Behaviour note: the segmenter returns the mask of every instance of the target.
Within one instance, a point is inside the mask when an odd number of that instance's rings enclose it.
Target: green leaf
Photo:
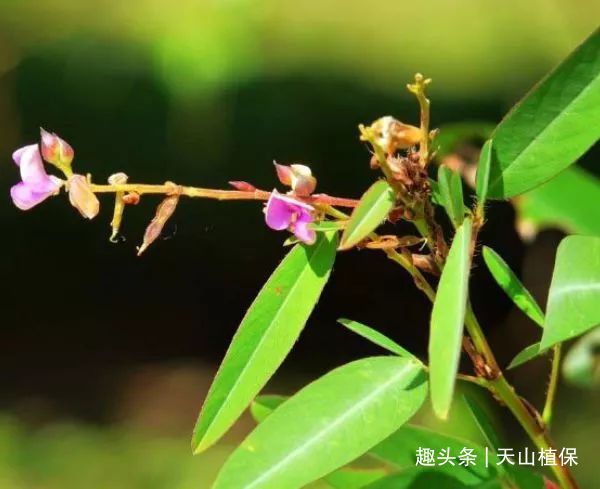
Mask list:
[[[451,456],[458,456],[463,448],[470,448],[477,457],[477,465],[468,467],[445,465],[436,467],[437,471],[456,477],[462,483],[473,484],[497,475],[496,463],[497,459],[493,453],[489,453],[489,466],[485,468],[485,449],[480,446],[469,441],[438,433],[422,427],[411,425],[405,425],[370,451],[372,455],[402,471],[414,467],[417,459],[417,451],[419,447],[432,449],[438,454],[443,449],[450,449]]]
[[[595,212],[590,212],[590,209],[595,209],[600,201],[600,180],[580,168],[574,166],[567,169],[543,185],[521,196],[513,202],[517,210],[519,221],[532,225],[538,230],[555,227],[569,233],[600,236],[600,220]]]
[[[466,141],[472,140],[477,143],[484,141],[489,138],[492,133],[494,128],[494,124],[482,121],[468,121],[466,122],[451,123],[443,125],[439,128],[439,132],[434,141],[434,145],[436,148],[436,159],[441,160],[456,150],[460,144]]]
[[[484,448],[469,441],[438,433],[426,428],[407,424],[403,426],[368,452],[372,456],[390,465],[395,469],[403,471],[415,467],[416,459],[416,450],[420,447],[432,449],[438,452],[443,449],[450,449],[451,454],[458,455],[464,447],[472,448],[479,461],[485,460],[485,452]],[[489,452],[489,468],[482,463],[467,468],[463,466],[444,466],[436,467],[437,471],[449,473],[463,483],[472,484],[494,477],[498,472],[496,465],[497,457]],[[262,405],[261,414],[270,412],[286,399],[279,396],[260,396],[255,400],[255,404]],[[255,419],[260,422],[265,418],[258,419],[252,412]]]
[[[193,434],[192,446],[196,454],[212,445],[228,430],[277,369],[292,348],[317,301],[328,279],[334,261],[337,244],[336,234],[320,234],[313,246],[295,245],[264,285],[243,319],[235,335],[205,400]]]
[[[267,489],[298,488],[329,473],[356,458],[387,437],[413,416],[425,400],[427,389],[426,377],[420,364],[412,360],[392,356],[367,358],[350,363],[336,369],[308,385],[282,404],[258,426],[233,453],[222,468],[213,489]]]
[[[471,261],[471,221],[468,217],[457,230],[452,244],[440,279],[432,313],[429,351],[431,394],[433,409],[436,415],[442,419],[446,419],[451,405],[460,355],[464,321],[468,291],[468,284]]]
[[[480,206],[484,205],[487,199],[489,184],[492,150],[493,141],[488,139],[482,147],[477,167],[476,180],[476,194],[478,198],[478,202]]]
[[[558,248],[553,275],[548,297],[545,326],[540,348],[546,349],[553,345],[582,334],[600,323],[600,263],[600,238],[596,237],[576,236],[570,236],[563,239]]]
[[[343,318],[339,318],[338,322],[357,334],[377,345],[393,353],[402,357],[406,357],[416,359],[411,353],[386,336],[370,327],[358,322]]]
[[[488,446],[495,451],[502,446],[498,433],[487,412],[481,407],[480,402],[472,393],[465,393],[463,397],[468,408],[474,420],[484,437]]]
[[[548,350],[540,351],[540,342],[538,342],[528,346],[516,355],[510,363],[507,368],[512,369],[517,367],[535,358],[541,354],[546,352]]]
[[[525,287],[508,265],[494,250],[484,245],[483,250],[483,258],[490,272],[498,284],[519,309],[520,309],[542,328],[544,324],[544,315],[540,307],[531,294]]]
[[[460,226],[464,218],[464,211],[465,209],[463,197],[462,181],[460,175],[444,165],[441,165],[438,170],[438,185],[444,207],[451,221],[455,227]]]
[[[254,420],[258,423],[262,422],[269,415],[281,404],[289,398],[281,395],[260,395],[253,400],[250,406],[250,412]]]
[[[344,220],[342,221],[323,221],[312,223],[310,223],[308,227],[313,230],[320,232],[325,232],[336,231],[345,228],[348,222]]]
[[[361,198],[359,203],[352,213],[342,236],[339,249],[344,250],[351,248],[365,238],[381,224],[395,205],[395,195],[393,190],[389,184],[384,180],[379,180],[370,187]]]
[[[506,117],[491,135],[494,142],[489,187],[489,198],[505,199],[525,192],[547,181],[571,164],[585,152],[600,136],[600,30],[595,32],[551,73],[534,88]]]
[[[365,487],[365,489],[430,489],[434,488],[441,489],[465,489],[469,487],[462,482],[450,471],[441,471],[434,467],[429,468],[411,467],[409,470],[380,479]]]
[[[595,328],[577,341],[571,348],[565,357],[562,368],[563,374],[566,380],[575,385],[587,388],[600,385],[600,328]]]
[[[383,468],[361,468],[347,467],[335,471],[325,477],[327,484],[335,489],[361,489],[373,482],[382,478],[388,475],[388,471]]]

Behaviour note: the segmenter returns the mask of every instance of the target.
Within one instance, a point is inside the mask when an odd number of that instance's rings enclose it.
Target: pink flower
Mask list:
[[[68,167],[70,166],[74,156],[74,150],[69,144],[54,133],[47,132],[42,128],[40,128],[41,138],[41,154],[46,161],[59,167]]]
[[[60,179],[48,175],[45,170],[37,143],[20,148],[13,153],[13,160],[20,168],[20,172],[22,181],[12,187],[10,192],[13,202],[19,209],[24,210],[30,209],[52,195],[57,193],[62,183]]]
[[[268,227],[275,230],[280,230],[289,229],[301,241],[308,244],[314,243],[316,239],[316,234],[314,230],[309,229],[308,225],[314,220],[311,212],[315,210],[309,205],[289,197],[280,194],[274,189],[266,205],[265,212],[265,220]]]
[[[288,166],[279,164],[274,162],[275,167],[278,178],[282,184],[286,185],[291,187],[294,194],[300,196],[308,196],[314,192],[317,182],[316,178],[312,176],[311,169],[307,166],[299,164],[293,164]]]

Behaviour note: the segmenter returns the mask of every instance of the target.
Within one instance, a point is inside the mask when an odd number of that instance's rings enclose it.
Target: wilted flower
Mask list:
[[[265,212],[265,220],[268,227],[275,230],[280,230],[289,229],[300,240],[308,244],[312,244],[316,239],[316,234],[314,230],[309,229],[308,225],[314,220],[311,212],[315,210],[309,205],[289,197],[280,194],[274,190],[271,195],[266,205]]]
[[[74,150],[69,144],[54,133],[47,132],[42,128],[40,128],[41,136],[41,153],[44,159],[48,162],[55,165],[60,168],[70,167],[74,156]]]
[[[61,180],[46,173],[37,144],[33,144],[20,148],[13,153],[13,160],[20,168],[20,172],[22,181],[12,187],[10,193],[14,203],[20,210],[27,210],[33,207],[52,195],[57,193],[62,184]]]
[[[99,202],[96,196],[92,190],[85,176],[76,174],[69,177],[68,184],[69,200],[74,207],[80,212],[82,216],[88,219],[94,218],[99,213]]]
[[[317,182],[316,178],[312,176],[311,169],[307,166],[299,164],[293,164],[288,166],[279,164],[274,162],[278,178],[282,184],[290,186],[295,194],[299,196],[309,196],[315,190]]]
[[[374,142],[380,146],[386,153],[391,154],[395,153],[398,149],[406,149],[416,145],[420,142],[422,134],[420,128],[407,124],[405,124],[391,116],[386,116],[377,120],[370,126],[375,138]]]

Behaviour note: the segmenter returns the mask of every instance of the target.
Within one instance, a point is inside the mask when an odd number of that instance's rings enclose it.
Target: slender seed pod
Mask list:
[[[179,200],[179,194],[174,194],[169,196],[168,196],[161,202],[157,208],[156,214],[146,229],[142,245],[138,249],[138,257],[159,237],[167,220],[171,217],[175,210]]]

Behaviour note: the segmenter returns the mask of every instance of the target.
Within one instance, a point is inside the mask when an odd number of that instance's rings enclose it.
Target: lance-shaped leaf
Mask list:
[[[408,424],[403,426],[369,451],[368,454],[398,470],[404,471],[415,466],[417,456],[415,451],[420,447],[432,449],[437,453],[441,450],[449,448],[451,453],[458,454],[464,447],[471,448],[479,461],[485,460],[485,452],[484,448],[469,441],[442,434],[423,427]],[[497,474],[496,465],[497,459],[495,454],[488,453],[489,464],[487,468],[483,463],[468,467],[447,465],[437,467],[436,470],[453,475],[462,483],[471,485],[493,477]],[[251,411],[254,418],[257,422],[261,422],[278,406],[285,401],[286,397],[266,395],[258,397],[253,403]],[[325,477],[328,481],[335,472]]]
[[[547,181],[576,160],[600,137],[600,40],[600,29],[595,32],[553,71],[534,88],[507,116],[494,131],[492,138],[494,142],[489,187],[489,198],[504,199],[523,193]]]
[[[379,180],[370,187],[361,198],[359,203],[353,211],[342,236],[340,243],[339,249],[344,250],[349,249],[364,239],[382,223],[395,205],[395,195],[393,190],[389,184],[383,180]]]
[[[412,354],[392,340],[378,331],[363,324],[356,321],[343,318],[339,318],[338,322],[355,333],[367,339],[373,343],[399,356],[417,359]]]
[[[205,400],[193,434],[192,446],[196,454],[214,443],[227,431],[273,374],[288,354],[303,328],[327,281],[334,261],[337,244],[336,234],[320,234],[313,246],[297,245],[292,249],[273,273],[261,290],[242,321],[235,335]]]
[[[484,437],[486,443],[492,450],[497,451],[502,445],[496,428],[487,412],[482,407],[478,398],[471,393],[465,393],[464,396],[465,403],[469,410],[476,424]]]
[[[600,328],[596,328],[579,339],[571,348],[565,357],[562,368],[564,377],[571,383],[583,387],[592,387],[600,384]]]
[[[476,194],[478,198],[478,205],[483,206],[487,198],[489,185],[492,151],[492,140],[487,140],[483,147],[482,147],[477,168],[476,179]]]
[[[596,237],[576,236],[570,236],[563,239],[558,248],[552,280],[549,292],[546,313],[546,319],[541,344],[541,349],[546,349],[553,345],[582,334],[600,323],[600,263],[600,238]]]
[[[436,415],[443,419],[447,418],[452,400],[460,355],[464,321],[468,291],[468,284],[471,262],[471,221],[468,217],[457,230],[452,244],[439,282],[438,289],[432,311],[430,332],[429,351],[431,394],[433,409]]]
[[[438,170],[438,183],[443,205],[451,221],[455,227],[459,227],[464,218],[465,209],[463,197],[462,181],[460,175],[443,164]]]
[[[339,367],[305,387],[275,410],[246,438],[225,463],[215,482],[214,489],[266,489],[299,488],[327,474],[358,457],[390,435],[408,420],[420,407],[426,398],[427,382],[422,366],[413,360],[389,356],[362,359]]]
[[[531,294],[525,287],[501,256],[491,248],[483,246],[483,258],[490,272],[498,284],[504,291],[517,307],[541,327],[543,327],[544,321],[544,315],[540,307]]]
[[[600,201],[600,180],[593,175],[576,166],[567,169],[543,185],[515,199],[513,203],[516,207],[519,221],[527,225],[523,228],[527,230],[533,226],[534,230],[538,230],[553,227],[558,228],[570,234],[580,234],[600,236],[600,220],[595,212],[590,212],[590,209],[595,209]]]
[[[538,342],[528,346],[516,355],[510,363],[507,368],[512,369],[517,367],[535,358],[541,354],[546,352],[548,350],[540,350],[540,342]]]

